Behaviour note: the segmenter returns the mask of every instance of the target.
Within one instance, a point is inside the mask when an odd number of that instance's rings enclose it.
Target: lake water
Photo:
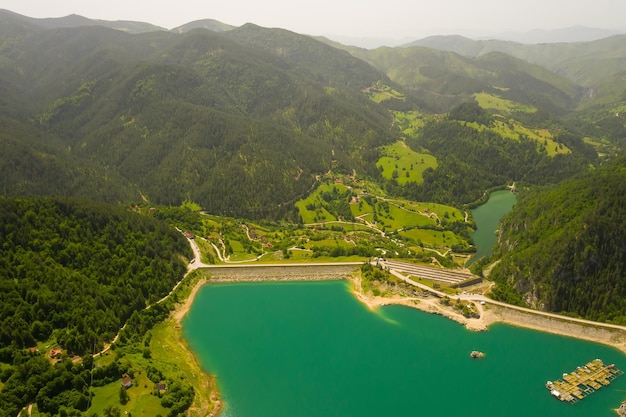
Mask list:
[[[210,284],[200,290],[183,324],[183,334],[205,370],[217,376],[217,383],[227,404],[222,416],[227,417],[310,417],[328,416],[355,417],[379,416],[522,417],[534,416],[559,417],[616,417],[613,411],[626,396],[626,375],[611,384],[576,404],[563,403],[551,397],[545,386],[546,380],[554,380],[597,357],[626,370],[626,356],[617,350],[606,346],[505,325],[493,325],[488,332],[475,333],[448,319],[401,306],[388,306],[372,312],[350,294],[347,281],[320,282]],[[479,360],[469,359],[471,350],[485,351],[486,357]]]
[[[490,256],[493,248],[497,240],[496,232],[499,226],[501,218],[506,214],[510,212],[516,201],[516,195],[507,190],[500,190],[491,193],[488,201],[480,206],[471,211],[478,230],[472,234],[477,250],[475,256],[468,262],[467,266],[484,256]]]

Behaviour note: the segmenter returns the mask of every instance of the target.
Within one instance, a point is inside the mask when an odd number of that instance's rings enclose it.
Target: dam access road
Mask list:
[[[413,280],[409,277],[416,276],[449,284],[457,283],[476,277],[466,270],[450,270],[412,264],[411,263],[379,258],[372,262],[373,265],[379,265],[404,282],[428,292],[437,297],[441,298],[449,295]],[[339,273],[343,274],[346,268],[357,267],[363,264],[363,262],[337,262],[315,263],[284,263],[268,264],[255,261],[244,263],[228,263],[217,265],[202,264],[200,251],[193,238],[187,238],[193,250],[195,258],[188,264],[189,271],[202,268],[221,270],[220,275],[229,270],[252,268],[258,271],[258,268],[265,268],[270,274],[280,268],[312,268],[311,273],[315,267],[334,268],[340,269]],[[489,304],[525,313],[577,324],[612,330],[618,330],[626,333],[626,327],[614,324],[591,321],[518,306],[493,300],[481,294],[462,293],[454,296],[460,300],[482,304]]]

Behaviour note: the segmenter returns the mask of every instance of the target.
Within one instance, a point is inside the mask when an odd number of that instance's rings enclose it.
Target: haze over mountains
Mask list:
[[[576,25],[555,29],[546,29],[536,28],[524,31],[520,30],[512,31],[496,31],[485,29],[481,31],[464,29],[443,29],[439,31],[430,30],[421,36],[406,37],[352,36],[344,34],[322,33],[323,36],[346,45],[351,45],[371,49],[383,46],[400,46],[434,36],[461,36],[476,40],[498,40],[509,41],[526,44],[553,43],[586,42],[597,40],[620,34],[626,34],[626,27],[618,28],[604,28]],[[111,21],[96,19],[91,19],[75,14],[57,18],[32,18],[12,13],[25,21],[48,28],[87,26],[99,25],[134,33],[139,33],[157,30],[170,30],[179,33],[196,28],[203,28],[218,32],[232,29],[238,27],[209,18],[195,20],[172,28],[167,28],[145,22],[122,20]]]
[[[559,145],[571,152],[545,159],[546,166],[560,165],[554,172],[570,172],[592,154],[582,140],[588,134],[600,141],[606,133],[598,126],[618,124],[624,113],[619,111],[625,93],[626,43],[621,35],[593,42],[569,44],[525,45],[499,41],[476,41],[453,37],[426,39],[430,47],[416,46],[367,50],[319,40],[282,29],[269,29],[250,24],[235,28],[210,20],[200,20],[168,32],[143,23],[91,21],[77,16],[55,19],[33,19],[5,11],[0,12],[0,70],[6,163],[2,165],[4,193],[86,195],[119,202],[139,193],[162,204],[177,204],[188,197],[212,212],[259,216],[289,212],[289,204],[309,190],[317,177],[332,168],[376,176],[380,147],[404,137],[393,112],[447,113],[460,104],[480,98],[509,104],[488,109],[501,122],[524,125],[509,135],[533,138],[529,129],[551,129],[543,147]],[[505,182],[539,177],[528,168],[523,175],[519,168],[488,172],[475,165],[469,178],[483,177],[458,194],[438,197],[448,203],[466,203],[482,194],[481,189]],[[413,191],[397,191],[428,198],[438,195],[435,175]],[[621,143],[621,132],[617,126],[612,143]],[[507,144],[504,131],[492,132]],[[257,193],[260,184],[273,191]],[[448,161],[438,167],[444,173]]]

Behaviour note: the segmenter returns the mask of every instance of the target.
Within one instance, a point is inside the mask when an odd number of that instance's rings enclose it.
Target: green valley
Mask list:
[[[365,50],[280,29],[247,24],[235,27],[210,20],[193,22],[170,31],[137,22],[105,22],[83,18],[33,19],[0,9],[0,321],[0,417],[108,416],[121,414],[153,416],[205,415],[220,410],[219,392],[180,340],[180,310],[198,283],[211,278],[211,266],[349,263],[354,266],[357,286],[370,296],[402,294],[420,302],[426,290],[412,288],[399,277],[367,263],[371,260],[404,261],[411,267],[426,267],[488,281],[475,288],[497,300],[594,320],[626,324],[625,234],[626,104],[623,36],[586,43],[525,46],[513,43],[436,37],[400,47]],[[518,193],[518,203],[498,228],[498,244],[491,254],[472,265],[472,277],[464,266],[476,251],[471,210],[487,201],[492,191],[509,188]],[[461,297],[461,289],[424,277],[419,283]],[[444,299],[460,312],[478,314],[474,307]]]

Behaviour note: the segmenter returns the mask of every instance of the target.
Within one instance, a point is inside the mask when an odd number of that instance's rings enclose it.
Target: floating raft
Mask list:
[[[486,355],[482,352],[478,351],[472,351],[470,354],[470,358],[479,359],[484,357]]]
[[[605,365],[600,359],[596,359],[571,372],[563,374],[563,380],[547,381],[546,387],[552,395],[561,401],[566,401],[571,403],[575,403],[596,391],[604,386],[608,386],[614,379],[623,374],[621,370],[617,369],[613,364],[609,365]]]

